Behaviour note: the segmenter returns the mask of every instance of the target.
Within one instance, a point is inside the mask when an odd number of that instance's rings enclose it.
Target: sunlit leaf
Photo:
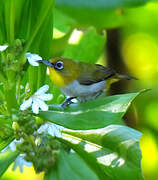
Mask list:
[[[1,152],[0,155],[0,176],[2,176],[4,172],[5,172],[11,163],[15,160],[19,153],[20,152],[14,151],[16,152],[13,152],[9,150],[8,150],[4,152]]]
[[[63,139],[59,139],[64,143],[65,143],[74,150],[75,150],[76,154],[77,152],[78,154],[85,162],[97,175],[100,179],[110,179],[111,175],[110,174],[111,172],[104,166],[104,167],[100,164],[98,162],[95,155],[91,154],[84,149],[85,144],[86,145],[85,141],[81,141],[83,140],[76,137],[70,136],[69,138],[69,135],[64,133],[63,136],[64,136]],[[106,168],[106,170],[104,169]],[[96,150],[96,147],[95,148]]]
[[[94,180],[98,180],[98,177],[96,175],[87,165],[77,154],[71,153],[68,154],[67,152],[63,151],[62,150],[59,154],[58,158],[57,167],[57,172],[54,174],[50,174],[52,175],[51,178],[47,175],[45,179],[45,180],[54,179],[54,178],[58,180],[71,180],[73,179],[78,180],[82,179],[85,180],[89,179]]]
[[[97,33],[95,29],[93,28],[90,29],[84,32],[75,30],[72,33],[69,40],[69,44],[66,47],[64,51],[63,57],[67,57],[68,58],[82,61],[87,62],[96,63],[96,62],[101,55],[104,49],[106,39],[106,35],[105,33],[101,34]]]
[[[5,138],[0,138],[0,151],[5,148],[8,144],[10,144],[13,140],[14,139],[13,136],[7,138],[3,139]]]
[[[65,111],[53,110],[40,112],[39,116],[45,120],[61,125],[67,128],[79,130],[90,129],[102,128],[108,125],[113,124],[122,124],[121,120],[123,116],[126,112],[127,110],[134,98],[140,94],[140,92],[136,93],[132,93],[119,95],[110,96],[83,103],[80,104],[76,106],[72,106],[64,110]]]
[[[78,138],[81,142],[85,141],[82,146],[85,150],[89,152],[90,155],[96,157],[98,161],[98,162],[105,172],[105,173],[109,172],[109,179],[119,180],[120,179],[127,179],[131,180],[135,179],[142,180],[143,178],[141,168],[141,154],[139,146],[139,141],[141,134],[141,133],[133,129],[129,128],[125,126],[115,125],[110,125],[105,128],[96,130],[79,131],[75,131],[65,130],[62,133],[72,135],[70,136],[66,136],[65,134],[64,138],[68,141],[72,143],[72,147],[84,160],[88,160],[83,156],[83,150],[79,150],[81,149],[81,143],[77,144],[73,144],[75,139]]]

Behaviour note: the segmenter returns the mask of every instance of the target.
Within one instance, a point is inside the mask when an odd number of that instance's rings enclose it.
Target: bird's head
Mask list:
[[[69,84],[74,80],[77,79],[80,74],[80,69],[78,63],[69,59],[58,57],[60,58],[53,58],[49,60],[38,60],[38,62],[42,63],[48,67],[49,71],[50,78],[55,84],[56,85],[60,87],[63,87]]]

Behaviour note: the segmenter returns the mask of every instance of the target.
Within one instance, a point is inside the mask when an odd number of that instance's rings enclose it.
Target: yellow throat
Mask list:
[[[62,88],[69,84],[73,81],[78,78],[80,74],[80,70],[78,66],[78,63],[73,61],[61,58],[55,58],[57,59],[53,59],[49,61],[54,64],[61,59],[64,64],[64,68],[61,70],[60,71],[54,68],[50,67],[48,67],[49,71],[50,75],[49,73],[50,78],[55,85],[61,88]]]

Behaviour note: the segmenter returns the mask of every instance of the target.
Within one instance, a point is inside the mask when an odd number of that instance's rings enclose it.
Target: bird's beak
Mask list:
[[[54,66],[50,61],[46,60],[37,60],[37,62],[45,64],[47,66],[54,67]]]

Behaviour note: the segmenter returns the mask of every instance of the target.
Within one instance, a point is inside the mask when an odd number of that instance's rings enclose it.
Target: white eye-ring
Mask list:
[[[62,61],[57,61],[55,64],[55,69],[60,70],[64,68],[64,65]]]

